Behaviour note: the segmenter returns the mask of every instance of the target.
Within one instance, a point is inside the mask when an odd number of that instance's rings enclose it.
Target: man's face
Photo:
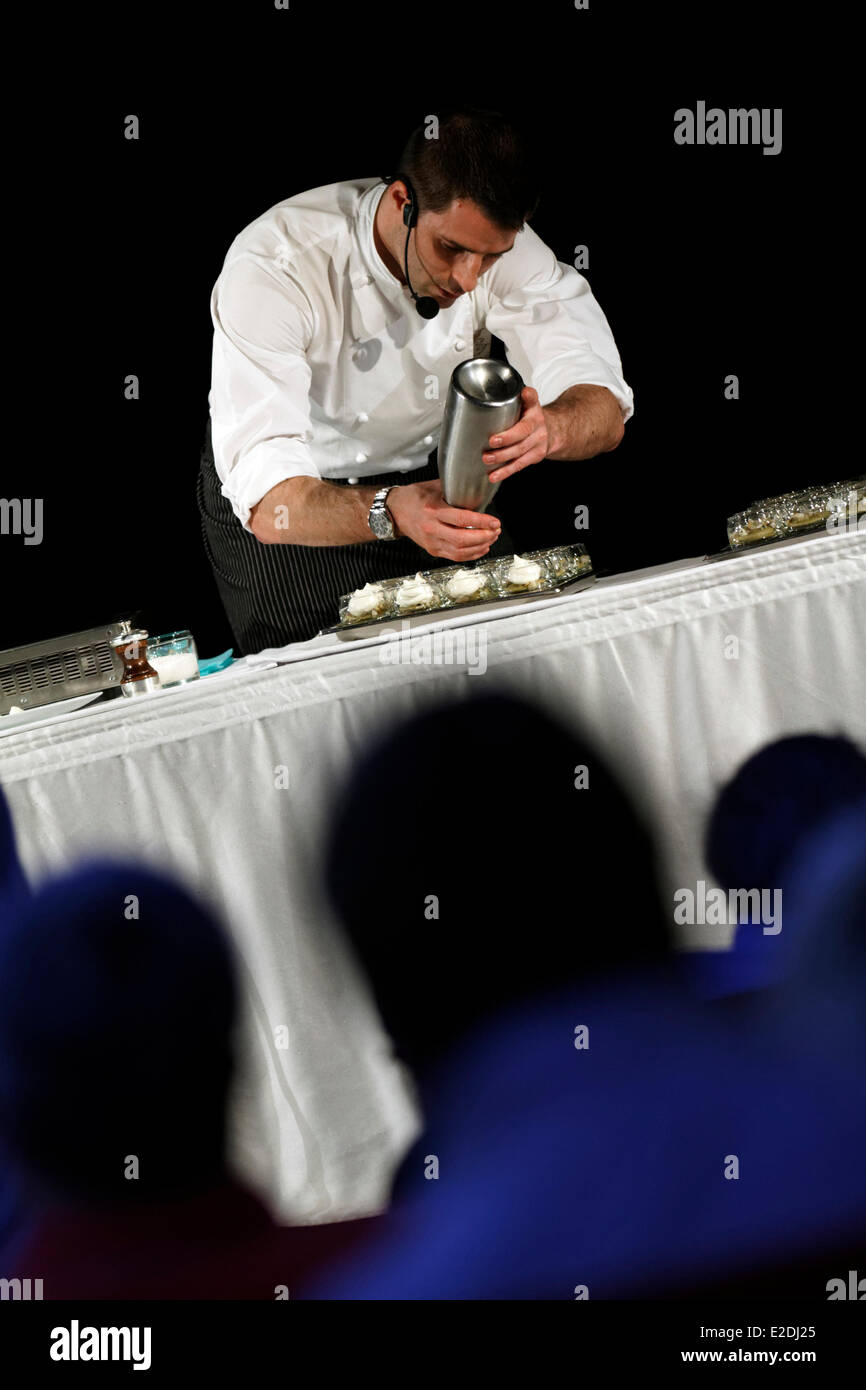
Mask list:
[[[496,227],[472,201],[456,200],[443,212],[423,211],[413,231],[409,244],[409,266],[413,287],[419,296],[430,295],[443,308],[453,306],[460,296],[473,290],[480,276],[513,246],[517,232]]]

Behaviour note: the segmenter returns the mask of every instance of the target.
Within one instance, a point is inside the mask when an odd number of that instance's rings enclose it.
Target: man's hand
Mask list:
[[[490,450],[482,455],[491,482],[496,483],[543,459],[581,461],[615,450],[624,436],[623,409],[609,389],[592,383],[571,386],[546,407],[540,407],[537,391],[527,386],[521,393],[523,407],[521,417],[510,429],[490,438]]]
[[[550,455],[554,446],[552,440],[552,421],[544,408],[540,406],[537,390],[526,386],[521,392],[522,412],[517,422],[507,430],[490,438],[490,450],[482,455],[483,461],[489,470],[489,481],[496,483],[529,466],[541,461]]]
[[[444,500],[441,481],[433,480],[393,487],[387,498],[386,506],[393,518],[399,534],[407,536],[431,555],[462,563],[480,558],[486,554],[501,532],[500,521],[495,517],[449,506]]]

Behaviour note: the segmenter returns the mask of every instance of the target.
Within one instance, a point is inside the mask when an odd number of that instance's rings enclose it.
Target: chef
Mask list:
[[[489,354],[491,333],[503,341],[509,361],[526,381],[518,422],[491,440],[484,461],[494,483],[543,460],[584,460],[617,448],[634,407],[614,338],[585,278],[555,255],[527,224],[538,203],[533,160],[522,134],[502,115],[466,107],[429,119],[410,136],[394,176],[353,180],[312,189],[279,203],[243,229],[230,247],[210,300],[214,332],[210,411],[197,488],[204,543],[240,654],[308,639],[337,620],[339,597],[372,582],[509,551],[494,501],[484,515],[446,505],[434,454],[450,377],[460,361]]]

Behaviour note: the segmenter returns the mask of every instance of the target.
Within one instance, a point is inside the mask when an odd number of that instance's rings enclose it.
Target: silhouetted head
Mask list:
[[[12,922],[17,914],[30,900],[30,890],[17,853],[14,830],[6,797],[0,786],[0,933]]]
[[[795,862],[787,865],[785,886],[786,928],[789,935],[790,966],[785,981],[786,990],[812,1000],[823,999],[829,1029],[847,1027],[841,1016],[845,1005],[859,1035],[858,1056],[866,1039],[866,796],[823,819],[800,843]],[[788,993],[780,995],[780,1007],[784,1009]],[[815,1045],[828,1039],[819,1039],[816,1026]]]
[[[0,1118],[7,1145],[32,1183],[54,1194],[94,1201],[132,1201],[194,1190],[224,1170],[225,1102],[231,1071],[231,1034],[235,1008],[233,964],[228,944],[214,918],[183,889],[162,876],[134,864],[90,862],[45,884],[0,944]]]
[[[326,853],[327,890],[369,976],[385,1023],[403,1059],[422,1070],[473,1025],[513,1003],[589,975],[663,958],[669,950],[668,926],[659,902],[651,841],[620,784],[586,735],[509,694],[489,694],[438,707],[395,730],[362,761],[339,800]]]
[[[706,836],[706,858],[711,871],[723,888],[779,889],[783,871],[800,840],[831,814],[866,795],[866,756],[847,738],[816,735],[799,735],[778,740],[751,756],[721,790],[709,820]]]

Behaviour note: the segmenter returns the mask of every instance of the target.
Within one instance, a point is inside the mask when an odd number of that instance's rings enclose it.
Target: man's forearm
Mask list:
[[[545,457],[555,460],[584,460],[616,448],[624,434],[623,411],[618,401],[606,387],[594,384],[580,384],[568,388],[554,402],[543,408],[552,444]]]
[[[315,546],[341,545],[375,540],[367,519],[377,489],[374,485],[342,487],[319,479],[304,476],[289,479],[277,484],[251,511],[250,526],[257,539],[266,544],[276,543]]]

